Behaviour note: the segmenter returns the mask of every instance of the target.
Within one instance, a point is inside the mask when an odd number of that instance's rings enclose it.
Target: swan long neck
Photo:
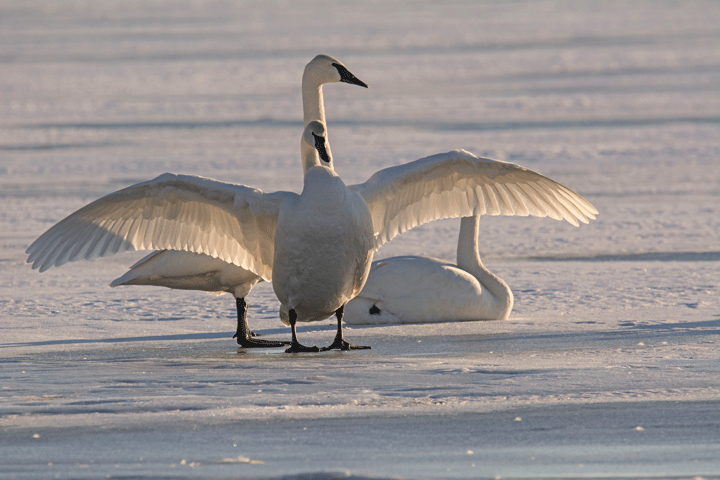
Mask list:
[[[313,72],[309,64],[305,69],[302,81],[302,96],[304,120],[304,128],[312,121],[319,121],[326,125],[322,86],[324,82],[317,77]],[[301,146],[301,156],[303,167],[303,174],[305,174],[309,168],[320,164],[316,151],[311,147],[303,142]],[[332,154],[330,150],[329,142],[326,142],[326,149],[329,155],[332,159]],[[310,155],[314,157],[315,161],[309,160]],[[308,149],[314,151],[309,153]]]
[[[512,308],[514,301],[512,293],[508,285],[500,278],[488,270],[483,264],[480,258],[478,246],[479,224],[480,216],[462,217],[459,235],[457,253],[457,265],[475,277],[492,296],[497,304],[498,316],[503,319],[507,318]]]
[[[302,89],[302,93],[304,120],[304,126],[314,120],[318,120],[325,124],[325,118],[324,103],[322,89],[322,85],[313,80],[313,76],[306,70],[303,76]]]

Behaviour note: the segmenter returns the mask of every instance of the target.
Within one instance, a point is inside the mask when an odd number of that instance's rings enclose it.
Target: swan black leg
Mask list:
[[[254,338],[255,334],[249,330],[247,319],[247,304],[243,298],[237,298],[236,301],[238,322],[237,323],[237,331],[233,338],[236,338],[239,345],[244,348],[260,348],[281,347],[286,346],[290,343],[282,341],[278,341],[262,340]]]
[[[294,309],[289,309],[289,321],[291,326],[292,336],[292,342],[290,347],[286,349],[286,353],[319,352],[319,348],[315,346],[311,347],[307,347],[299,343],[297,339],[296,329],[297,315]]]
[[[330,346],[322,348],[322,351],[326,351],[334,349],[338,349],[344,351],[349,350],[370,349],[370,346],[362,346],[350,344],[344,339],[342,329],[342,319],[344,311],[344,304],[335,313],[337,318],[337,322],[338,326],[336,336],[333,342]]]

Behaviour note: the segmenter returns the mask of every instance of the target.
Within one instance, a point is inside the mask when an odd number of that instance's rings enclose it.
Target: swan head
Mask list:
[[[343,321],[348,324],[359,325],[366,324],[370,325],[375,324],[398,324],[403,323],[400,318],[388,311],[385,307],[384,302],[373,299],[357,296],[345,305]]]
[[[310,167],[322,165],[328,167],[332,167],[332,158],[326,136],[327,132],[324,123],[317,121],[312,121],[306,127],[303,133],[301,148],[303,152],[303,165],[305,173]]]
[[[368,85],[356,77],[340,62],[336,59],[327,55],[319,54],[306,65],[303,76],[303,84],[310,82],[317,85],[321,85],[325,83],[341,82],[368,88]]]
[[[315,148],[318,152],[318,154],[321,160],[329,164],[331,161],[331,157],[330,157],[326,147],[326,139],[324,135],[319,135],[313,132],[311,132],[314,139]]]

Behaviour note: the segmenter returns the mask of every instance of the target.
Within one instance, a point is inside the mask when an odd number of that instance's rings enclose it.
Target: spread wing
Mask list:
[[[575,226],[593,219],[598,212],[589,202],[572,190],[536,172],[511,163],[477,157],[463,150],[457,150],[431,156],[405,164],[380,170],[364,183],[348,187],[361,194],[366,201],[371,212],[378,248],[396,236],[418,225],[442,218],[481,215],[509,215],[549,217],[559,220],[564,219]]]
[[[80,209],[59,222],[34,241],[27,249],[28,262],[41,271],[73,261],[107,256],[130,250],[153,249],[180,250],[205,254],[250,270],[270,282],[274,252],[274,237],[281,202],[298,196],[288,192],[266,194],[257,189],[196,176],[164,174],[154,179],[128,187],[101,198]]]

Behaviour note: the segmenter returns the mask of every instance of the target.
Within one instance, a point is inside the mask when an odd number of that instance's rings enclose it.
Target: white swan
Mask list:
[[[373,223],[368,205],[361,195],[349,189],[334,171],[326,146],[325,138],[314,131],[310,132],[315,139],[320,161],[306,170],[303,191],[297,200],[285,203],[280,210],[275,235],[275,253],[272,270],[273,288],[281,304],[281,316],[288,319],[292,332],[292,343],[287,352],[318,351],[317,347],[305,347],[297,341],[296,324],[298,320],[306,322],[324,320],[334,313],[337,318],[337,332],[334,342],[323,350],[336,349],[343,350],[369,348],[350,344],[344,340],[342,332],[342,317],[344,305],[360,292],[367,278],[375,248]],[[318,121],[308,126],[321,125]]]
[[[361,293],[346,305],[344,319],[347,324],[382,324],[427,323],[449,321],[494,320],[507,319],[512,309],[514,300],[511,290],[503,280],[488,270],[481,262],[478,249],[479,216],[462,217],[458,240],[457,265],[432,258],[419,256],[397,256],[373,262],[368,279]]]
[[[241,267],[203,254],[176,250],[165,250],[154,252],[138,261],[125,274],[111,282],[110,287],[125,285],[145,285],[162,286],[175,289],[198,290],[219,293],[231,293],[235,299],[237,315],[237,330],[234,337],[242,348],[286,346],[288,342],[271,341],[255,338],[255,334],[249,328],[247,317],[248,306],[245,299],[255,285],[262,281],[261,277],[252,272]],[[314,120],[325,124],[325,116],[322,86],[327,83],[343,82],[368,88],[366,84],[353,75],[340,61],[327,55],[317,55],[304,69],[302,80],[302,92],[304,127]],[[308,169],[303,157],[303,174]],[[327,143],[328,155],[332,156]]]
[[[292,327],[292,344],[288,351],[306,350],[297,342],[295,322],[322,320],[335,312],[338,320],[336,339],[329,348],[349,348],[342,335],[343,305],[361,291],[370,267],[373,251],[397,235],[417,225],[441,218],[476,215],[531,215],[566,220],[576,226],[595,218],[597,210],[577,193],[542,175],[514,164],[478,157],[461,150],[435,155],[377,172],[365,183],[346,188],[334,171],[329,157],[325,151],[324,125],[312,121],[303,134],[303,152],[309,152],[312,136],[317,150],[312,158],[304,153],[305,162],[317,165],[307,169],[302,195],[286,192],[264,193],[259,190],[198,177],[167,174],[108,195],[78,210],[49,229],[27,248],[28,262],[43,271],[70,261],[95,258],[133,249],[172,249],[203,253],[252,271],[266,280],[271,280]]]

